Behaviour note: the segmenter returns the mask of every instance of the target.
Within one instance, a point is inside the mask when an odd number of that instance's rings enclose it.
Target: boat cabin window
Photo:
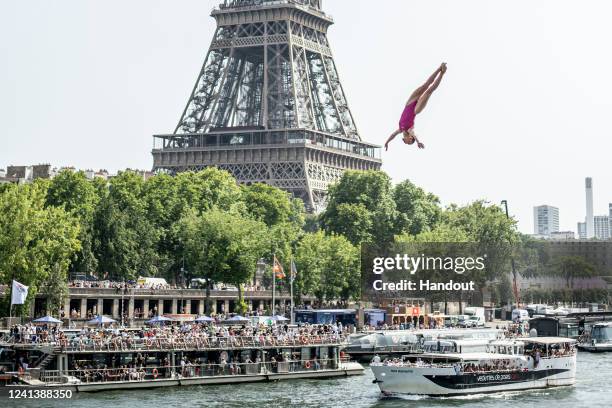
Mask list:
[[[598,327],[596,326],[592,328],[591,337],[593,339],[599,341],[608,341],[612,340],[612,327]]]

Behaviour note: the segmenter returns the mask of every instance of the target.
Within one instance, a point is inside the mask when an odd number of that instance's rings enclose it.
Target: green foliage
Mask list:
[[[595,275],[595,267],[589,262],[582,257],[578,256],[565,256],[556,259],[548,270],[548,275],[553,276],[560,276],[564,278],[568,289],[573,289],[574,278],[587,278]]]
[[[208,280],[207,299],[209,295],[211,282],[223,282],[236,285],[239,289],[239,300],[242,301],[242,284],[252,279],[255,271],[257,260],[262,257],[268,247],[266,239],[267,229],[264,223],[235,214],[214,209],[207,211],[200,215],[193,209],[187,211],[185,215],[180,219],[176,227],[176,234],[184,245],[187,264],[193,276]],[[209,310],[208,298],[206,310]]]
[[[359,250],[344,237],[339,235],[326,235],[323,231],[305,234],[297,245],[295,262],[298,272],[295,283],[297,295],[314,295],[321,301],[335,299],[347,300],[351,298],[355,299],[359,297],[360,289],[360,269]]]
[[[391,181],[388,175],[379,171],[347,171],[337,184],[331,186],[329,190],[329,202],[327,208],[321,215],[320,221],[325,232],[345,235],[355,246],[365,241],[381,245],[391,242],[397,230],[396,222],[398,215],[392,193]]]
[[[438,197],[413,184],[408,179],[396,185],[393,191],[393,198],[399,213],[397,229],[408,233],[414,235],[433,229],[440,220],[442,212]]]
[[[125,171],[110,180],[108,194],[103,197],[96,215],[95,225],[99,246],[98,250],[99,274],[115,279],[136,279],[139,275],[148,276],[157,276],[160,270],[161,258],[156,246],[160,237],[160,230],[148,219],[146,203],[142,198],[144,191],[145,182],[142,176],[134,172]]]
[[[160,174],[146,180],[137,172],[125,171],[107,181],[97,178],[91,181],[81,172],[62,171],[53,180],[41,180],[25,186],[0,186],[0,280],[7,284],[13,275],[31,288],[32,295],[43,290],[53,308],[58,306],[66,292],[66,275],[69,270],[96,273],[99,278],[134,280],[137,276],[161,276],[177,281],[198,277],[214,282],[224,282],[238,286],[242,306],[242,285],[253,277],[258,259],[265,258],[270,265],[274,253],[287,270],[293,257],[299,270],[295,284],[297,295],[313,295],[322,300],[358,298],[360,292],[359,245],[366,242],[383,247],[397,238],[399,242],[473,242],[484,247],[509,245],[519,242],[514,223],[498,208],[479,201],[464,207],[452,206],[442,212],[437,197],[406,180],[393,188],[390,178],[381,171],[349,171],[330,189],[327,209],[319,216],[305,214],[303,202],[275,187],[259,183],[240,187],[228,172],[213,167],[199,172],[185,172],[174,176]],[[508,250],[493,260],[493,272],[478,279],[496,282],[508,269]],[[530,261],[516,261],[525,274],[529,273]],[[522,243],[531,246],[535,256],[542,256],[532,242]]]
[[[450,228],[465,233],[469,241],[477,243],[483,253],[488,253],[486,273],[477,279],[479,287],[483,287],[486,281],[494,281],[510,270],[510,261],[514,251],[514,247],[520,242],[520,236],[516,229],[516,221],[506,216],[500,207],[493,205],[488,205],[483,201],[476,201],[464,207],[451,206],[443,213],[441,222],[445,224]]]
[[[45,209],[45,200],[48,182],[44,181],[26,185],[12,185],[6,188],[0,196],[0,265],[0,281],[9,284],[14,279],[30,287],[28,305],[39,291],[51,296],[48,303],[50,311],[57,310],[61,303],[66,292],[66,282],[68,267],[73,256],[81,248],[77,238],[79,234],[79,221],[62,208],[51,207]],[[21,313],[26,313],[27,306],[19,308]]]
[[[248,213],[258,220],[263,222],[269,226],[289,222],[292,212],[292,204],[290,194],[275,187],[266,184],[256,183],[251,185],[242,187],[242,199],[246,206]]]
[[[50,181],[46,197],[46,207],[61,207],[72,215],[78,220],[80,225],[79,240],[81,244],[81,250],[75,254],[71,267],[73,271],[96,273],[98,262],[94,252],[94,215],[102,194],[95,184],[87,180],[85,173],[68,170],[62,170]]]

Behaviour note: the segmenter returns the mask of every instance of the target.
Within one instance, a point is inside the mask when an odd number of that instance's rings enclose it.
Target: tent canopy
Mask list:
[[[156,324],[164,322],[170,322],[174,321],[173,319],[163,316],[156,316],[146,322],[147,323],[152,324]]]
[[[97,316],[93,319],[89,321],[88,320],[88,324],[95,324],[99,325],[106,324],[114,323],[117,321],[113,319],[103,315],[101,316]]]
[[[236,315],[232,317],[225,320],[225,322],[250,322],[250,320],[249,319],[239,315]]]
[[[41,318],[34,320],[33,321],[33,322],[38,323],[62,323],[62,321],[54,318],[54,317],[48,315]]]

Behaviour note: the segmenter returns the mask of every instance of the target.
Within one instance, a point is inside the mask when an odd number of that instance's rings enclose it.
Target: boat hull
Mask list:
[[[598,344],[594,345],[590,344],[578,344],[577,347],[580,350],[594,353],[605,352],[611,352],[612,350],[612,343],[609,343],[605,344]]]
[[[571,358],[559,359],[548,366],[537,370],[527,371],[481,373],[466,373],[456,374],[453,368],[442,369],[438,368],[433,368],[390,366],[377,365],[371,367],[381,392],[386,395],[401,394],[440,396],[473,394],[537,389],[560,386],[569,386],[575,384],[575,355]]]
[[[69,389],[76,392],[94,392],[114,390],[145,389],[181,386],[204,385],[218,385],[274,381],[309,378],[310,379],[341,377],[357,375],[363,375],[365,368],[358,363],[351,362],[349,363],[344,363],[340,369],[296,372],[259,374],[249,375],[226,375],[210,377],[198,377],[162,378],[140,381],[114,381],[93,383],[65,384],[47,384],[47,387],[54,388]]]

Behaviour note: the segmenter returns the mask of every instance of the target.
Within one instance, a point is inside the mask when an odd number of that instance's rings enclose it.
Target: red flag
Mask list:
[[[280,279],[284,279],[286,275],[285,276],[284,270],[282,266],[275,256],[274,257],[273,272],[276,278]]]

